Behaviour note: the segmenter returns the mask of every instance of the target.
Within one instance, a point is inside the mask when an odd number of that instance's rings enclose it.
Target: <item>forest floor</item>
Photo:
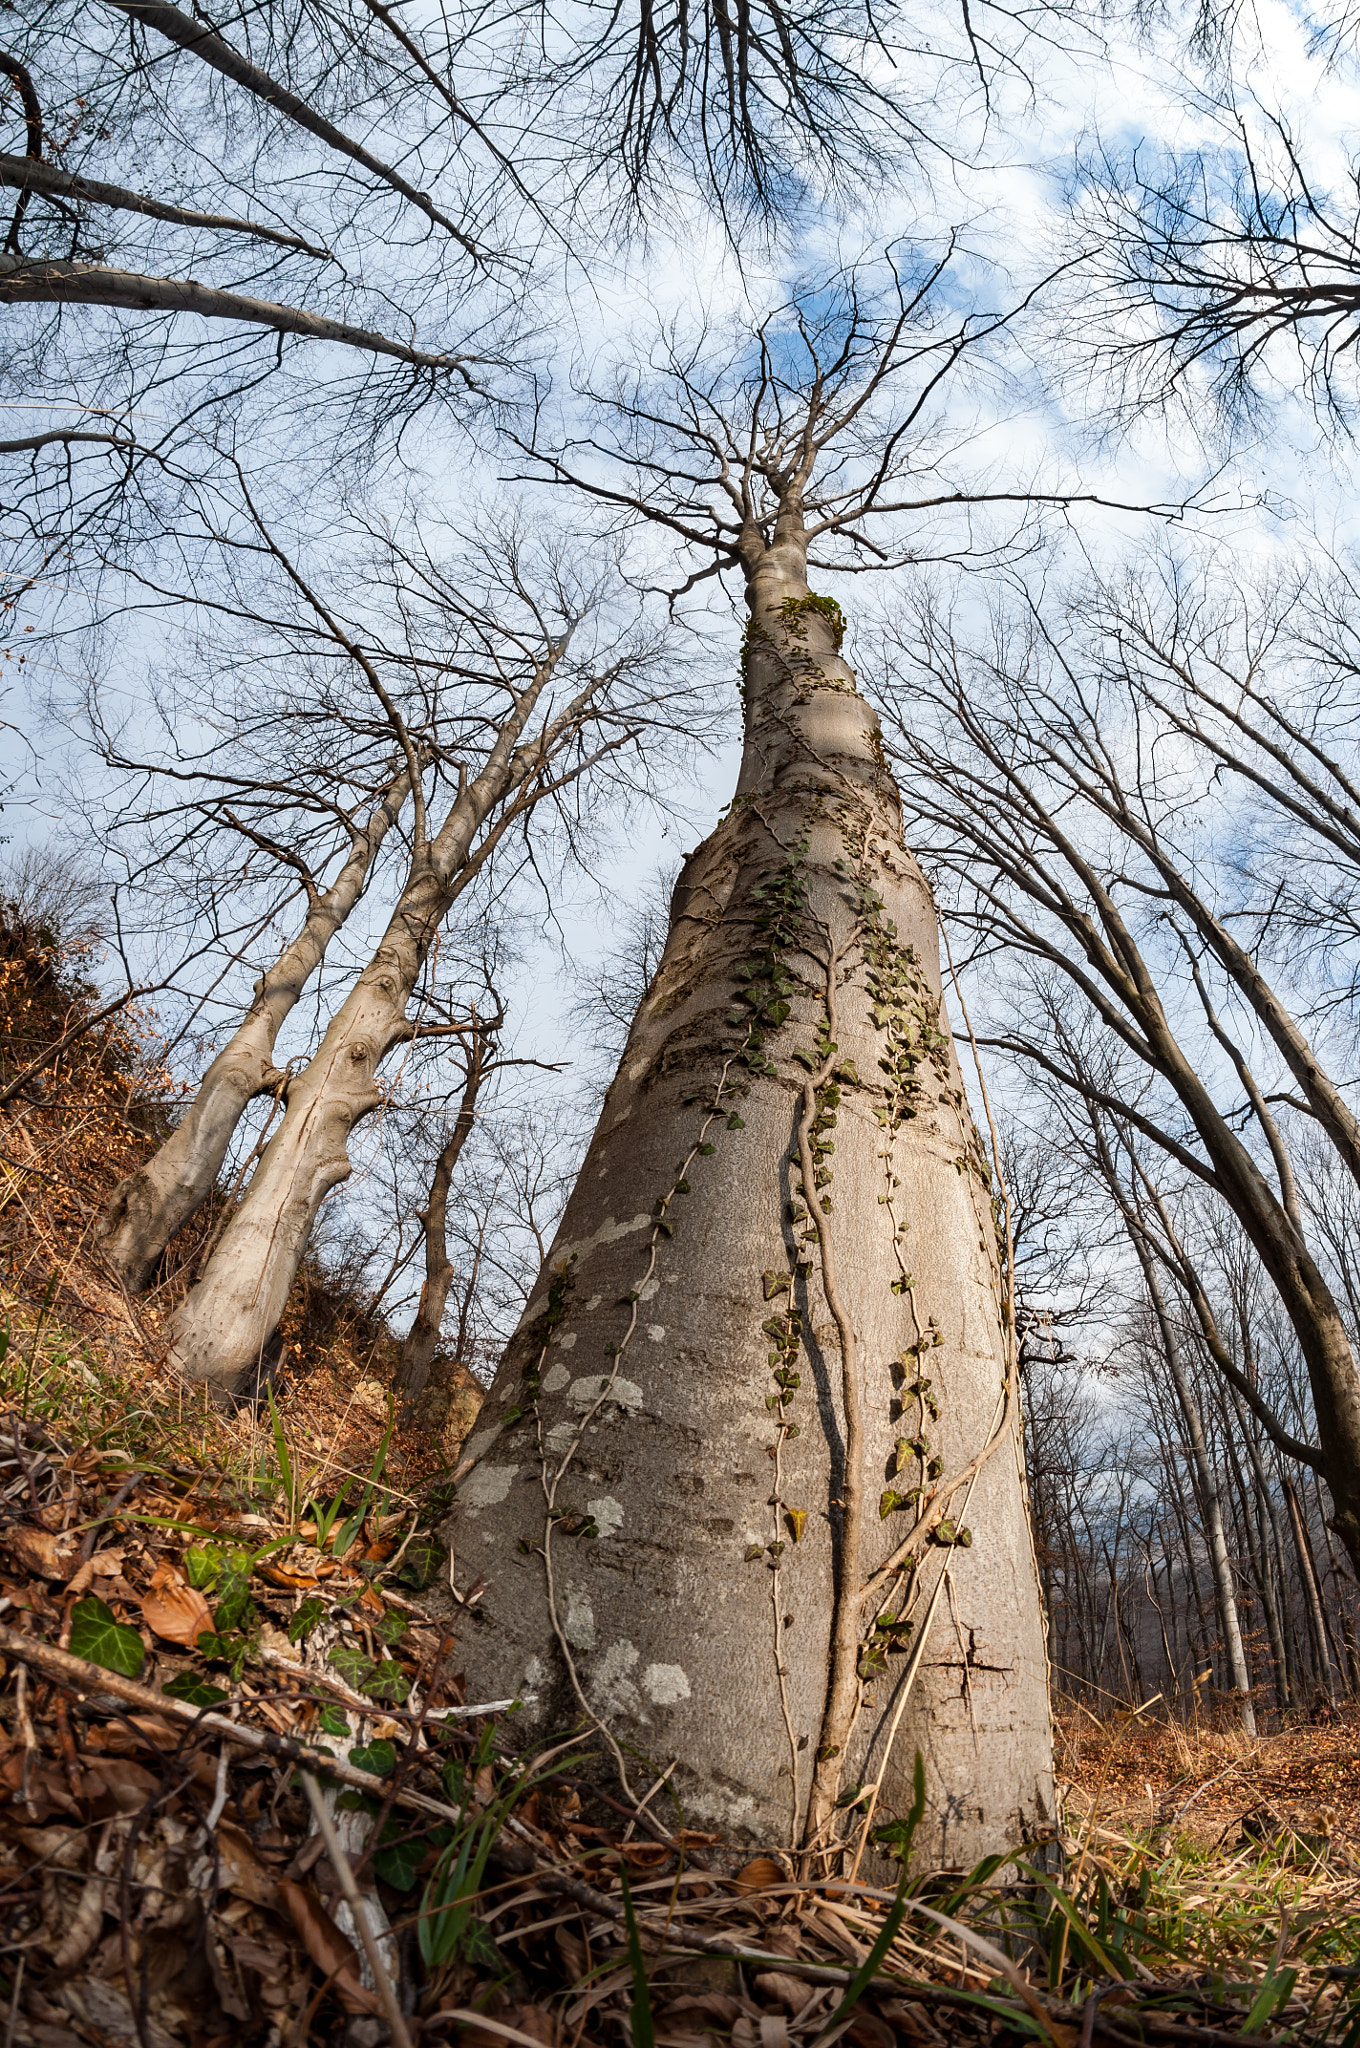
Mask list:
[[[1071,1815],[1094,1813],[1106,1826],[1155,1838],[1170,1832],[1211,1850],[1229,1850],[1241,1841],[1290,1835],[1328,1845],[1329,1855],[1360,1869],[1360,1705],[1344,1702],[1322,1721],[1301,1715],[1251,1741],[1227,1714],[1198,1713],[1185,1722],[1118,1713],[1099,1721],[1086,1707],[1058,1700],[1059,1770]]]
[[[0,1112],[0,2045],[9,2048],[395,2048],[460,2040],[473,2048],[833,2048],[1047,2041],[1055,2048],[1234,2042],[1360,2043],[1357,1722],[1287,1730],[1250,1750],[1233,1732],[1061,1713],[1062,1808],[1055,1840],[969,1874],[916,1871],[885,1885],[757,1854],[630,1810],[577,1738],[547,1757],[517,1754],[512,1714],[463,1697],[456,1645],[468,1617],[449,1591],[438,1527],[476,1392],[451,1376],[442,1407],[404,1428],[394,1422],[397,1345],[356,1292],[313,1263],[289,1300],[283,1368],[265,1406],[221,1415],[158,1365],[160,1327],[221,1218],[224,1196],[173,1246],[158,1288],[134,1303],[111,1282],[91,1248],[98,1206],[170,1113],[131,1026],[87,1038]],[[0,1071],[57,1032],[71,990],[6,968],[0,950]]]

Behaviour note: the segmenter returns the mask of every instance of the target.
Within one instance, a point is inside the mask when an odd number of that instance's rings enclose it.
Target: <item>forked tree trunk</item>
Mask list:
[[[506,722],[480,775],[463,788],[436,836],[417,850],[408,880],[376,951],[332,1020],[312,1061],[290,1082],[284,1116],[204,1272],[170,1321],[168,1361],[189,1380],[208,1382],[227,1397],[243,1392],[258,1375],[325,1196],[349,1175],[348,1142],[354,1127],[384,1099],[377,1072],[392,1047],[411,1038],[407,1007],[436,931],[517,809],[516,795],[541,765],[551,738],[518,748],[518,739],[551,670],[551,659]],[[502,815],[474,851],[474,838],[498,805]]]
[[[211,1192],[224,1163],[233,1134],[249,1101],[281,1084],[284,1077],[273,1065],[273,1052],[280,1029],[324,957],[328,944],[358,902],[380,847],[400,812],[410,785],[404,768],[354,839],[349,857],[330,887],[312,898],[302,929],[256,984],[252,1004],[236,1030],[208,1067],[193,1100],[174,1130],[149,1161],[123,1180],[112,1193],[99,1219],[97,1237],[103,1255],[131,1293],[147,1289],[170,1239],[194,1215]]]
[[[930,1805],[919,1843],[928,1859],[958,1865],[1044,1832],[1052,1817],[1050,1729],[1039,1586],[1027,1522],[1016,1402],[1003,1335],[991,1186],[943,1019],[934,903],[901,835],[900,805],[870,712],[840,657],[837,607],[809,596],[800,508],[786,503],[771,545],[746,532],[745,754],[730,812],[681,870],[662,962],[637,1018],[551,1253],[474,1432],[451,1530],[457,1580],[487,1582],[458,1644],[471,1687],[526,1694],[525,1734],[590,1717],[638,1791],[668,1765],[687,1818],[736,1842],[824,1847],[863,1815],[832,1811],[839,1783],[882,1781],[875,1826],[906,1810],[916,1749],[924,1755]]]

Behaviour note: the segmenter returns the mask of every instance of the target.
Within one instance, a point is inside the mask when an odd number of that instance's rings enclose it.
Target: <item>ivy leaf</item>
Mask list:
[[[362,1690],[371,1698],[397,1704],[403,1703],[410,1694],[411,1684],[399,1665],[391,1660],[384,1660],[370,1668],[369,1674],[362,1682]]]
[[[326,1617],[327,1601],[317,1596],[309,1596],[301,1605],[289,1625],[287,1633],[289,1642],[296,1645],[313,1631]]]
[[[407,1631],[407,1623],[404,1616],[396,1610],[389,1610],[376,1625],[374,1632],[386,1645],[394,1645]]]
[[[745,1551],[744,1562],[758,1561],[763,1555],[763,1546],[757,1543],[749,1546]]]
[[[381,1847],[376,1851],[373,1861],[375,1871],[379,1878],[403,1893],[413,1890],[418,1880],[420,1868],[428,1851],[428,1842],[423,1838],[413,1840],[399,1840]],[[394,1826],[390,1821],[384,1831],[384,1838],[390,1832],[401,1834],[404,1830],[404,1823]]]
[[[77,1602],[71,1612],[70,1652],[74,1655],[129,1678],[137,1678],[146,1652],[138,1631],[118,1622],[111,1609],[97,1596],[89,1595]]]
[[[379,1738],[368,1744],[352,1748],[349,1753],[349,1761],[355,1768],[366,1771],[375,1776],[384,1776],[396,1766],[396,1748],[390,1740]]]
[[[214,1622],[219,1635],[242,1627],[251,1608],[248,1573],[232,1562],[222,1569],[218,1582],[217,1599],[214,1609]]]
[[[213,1707],[229,1699],[230,1695],[226,1690],[208,1683],[189,1670],[183,1670],[161,1688],[165,1695],[197,1707]]]
[[[324,1733],[337,1737],[344,1738],[349,1736],[351,1732],[349,1721],[343,1709],[336,1706],[324,1706],[318,1715],[318,1724]]]
[[[789,1508],[786,1512],[786,1516],[795,1545],[802,1540],[808,1519],[808,1510]]]
[[[356,1689],[360,1689],[365,1679],[375,1667],[365,1651],[356,1644],[349,1642],[341,1642],[333,1646],[328,1654],[327,1663],[348,1683]]]
[[[788,1056],[800,1064],[810,1073],[815,1072],[822,1062],[816,1053],[804,1048],[795,1048]]]
[[[791,1286],[791,1277],[786,1273],[780,1273],[773,1271],[767,1271],[762,1274],[762,1280],[765,1300],[770,1301],[782,1292],[789,1290]]]
[[[225,1561],[225,1553],[221,1545],[214,1544],[193,1545],[185,1552],[183,1563],[190,1586],[196,1590],[205,1590],[214,1584]]]
[[[885,1519],[891,1514],[901,1508],[905,1503],[904,1496],[890,1488],[884,1490],[881,1495],[879,1505],[879,1511],[880,1519]]]

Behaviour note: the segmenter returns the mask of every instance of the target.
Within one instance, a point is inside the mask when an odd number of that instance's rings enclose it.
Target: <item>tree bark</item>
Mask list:
[[[407,881],[378,947],[333,1018],[315,1056],[289,1084],[285,1115],[204,1273],[169,1322],[169,1362],[188,1379],[210,1383],[229,1399],[245,1390],[261,1367],[323,1200],[349,1174],[348,1142],[352,1129],[383,1100],[377,1069],[393,1047],[412,1035],[405,1012],[436,931],[511,819],[532,799],[524,787],[542,767],[558,731],[580,718],[579,700],[558,716],[549,732],[522,746],[516,744],[552,669],[553,655],[517,701],[516,713],[505,721],[481,773],[463,788],[434,838],[418,840]],[[498,805],[502,814],[474,851],[475,836]]]
[[[1203,1519],[1219,1617],[1232,1685],[1241,1697],[1241,1716],[1244,1729],[1253,1739],[1257,1731],[1251,1695],[1252,1681],[1246,1658],[1219,1493],[1200,1414],[1189,1385],[1176,1334],[1159,1287],[1151,1255],[1139,1241],[1139,1255],[1188,1438]]]
[[[425,1248],[425,1275],[415,1317],[403,1344],[401,1364],[396,1384],[403,1397],[403,1409],[408,1414],[425,1387],[441,1336],[442,1321],[454,1273],[447,1249],[447,1203],[453,1172],[475,1122],[476,1102],[486,1071],[492,1040],[490,1034],[474,1029],[468,1049],[466,1079],[453,1129],[437,1157],[431,1179],[426,1208],[421,1216]]]
[[[488,1397],[450,1530],[457,1576],[487,1581],[460,1645],[470,1682],[528,1697],[520,1726],[531,1736],[587,1714],[626,1783],[661,1760],[691,1822],[716,1826],[728,1841],[824,1848],[856,1820],[833,1809],[841,1780],[880,1784],[879,1821],[907,1809],[915,1751],[926,1759],[929,1810],[917,1842],[927,1861],[961,1865],[1044,1832],[1052,1812],[1051,1745],[1040,1596],[1024,1501],[1013,1371],[1005,1345],[991,1185],[943,1018],[935,906],[902,837],[899,797],[840,645],[839,608],[808,593],[801,508],[787,491],[771,536],[742,532],[749,615],[742,662],[746,744],[734,803],[680,872],[662,963],[638,1014],[557,1237]],[[908,1641],[924,1652],[889,1754]],[[947,1567],[958,1617],[936,1591]]]
[[[97,1226],[97,1238],[104,1257],[131,1293],[147,1289],[172,1236],[194,1215],[213,1189],[241,1116],[250,1100],[282,1084],[284,1077],[272,1064],[278,1032],[323,959],[328,945],[358,901],[383,840],[399,815],[410,785],[404,768],[354,839],[349,856],[330,888],[312,897],[302,929],[256,984],[251,1008],[206,1071],[193,1100],[172,1133],[149,1161],[123,1180],[108,1199]]]
[[[1320,1585],[1306,1523],[1295,1487],[1288,1475],[1282,1473],[1282,1483],[1293,1533],[1318,1683],[1330,1704],[1335,1704],[1335,1687],[1326,1638]]]

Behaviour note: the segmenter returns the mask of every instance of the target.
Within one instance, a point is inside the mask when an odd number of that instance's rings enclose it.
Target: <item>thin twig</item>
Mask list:
[[[376,1989],[390,2027],[395,2048],[413,2048],[412,2039],[378,1943],[369,1925],[366,1906],[318,1785],[310,1773],[303,1771],[300,1775],[331,1862],[347,1901],[373,1975]]]

